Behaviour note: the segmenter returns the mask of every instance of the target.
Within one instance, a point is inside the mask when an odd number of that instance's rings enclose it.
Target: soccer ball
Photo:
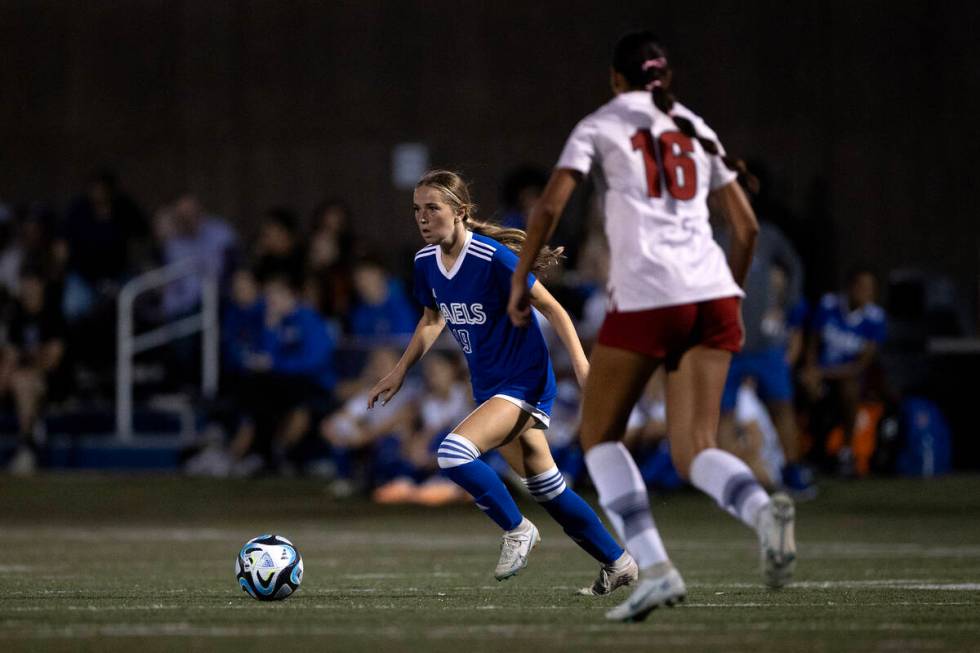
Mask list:
[[[264,601],[285,599],[299,589],[303,576],[303,563],[301,555],[289,540],[279,535],[265,534],[250,540],[242,547],[236,560],[236,577],[243,591],[255,599]]]

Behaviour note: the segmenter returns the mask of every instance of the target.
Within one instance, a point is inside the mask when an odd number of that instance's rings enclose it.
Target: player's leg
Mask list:
[[[685,353],[676,369],[667,374],[667,415],[672,454],[677,471],[695,486],[713,498],[719,505],[758,532],[762,546],[766,583],[779,587],[788,581],[795,563],[795,546],[792,541],[793,513],[792,501],[781,493],[772,501],[747,465],[737,457],[717,447],[716,442],[721,397],[731,355],[728,351],[698,345]]]
[[[581,592],[590,595],[604,595],[635,580],[638,570],[631,556],[614,540],[590,506],[571,488],[566,485],[564,478],[554,461],[544,431],[531,427],[511,442],[498,449],[505,459],[520,475],[532,496],[563,529],[566,534],[584,550],[603,565],[598,578],[593,585]]]
[[[583,395],[581,438],[587,467],[599,494],[599,500],[611,522],[640,568],[639,582],[628,600],[607,612],[607,619],[623,621],[641,620],[659,605],[672,605],[682,600],[686,593],[683,581],[669,560],[651,513],[647,489],[633,458],[620,441],[625,431],[629,414],[660,361],[645,355],[623,349],[597,344],[593,351],[589,375]]]
[[[440,443],[437,454],[437,461],[444,474],[474,497],[476,505],[504,531],[500,557],[494,574],[499,581],[517,574],[526,564],[529,552],[541,540],[536,527],[524,517],[504,484],[495,471],[479,458],[482,454],[514,439],[529,426],[533,418],[515,405],[499,398],[491,398],[476,409]]]

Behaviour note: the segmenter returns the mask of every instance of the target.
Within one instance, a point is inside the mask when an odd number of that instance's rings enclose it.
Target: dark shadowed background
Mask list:
[[[150,210],[188,188],[247,230],[263,208],[285,202],[304,212],[325,195],[344,195],[353,206],[358,232],[390,255],[416,245],[406,194],[391,185],[391,148],[402,141],[428,144],[433,164],[461,169],[472,179],[485,213],[496,209],[500,179],[509,167],[526,161],[550,166],[575,122],[608,98],[607,69],[612,42],[627,29],[646,26],[658,32],[670,48],[679,98],[707,118],[732,152],[766,163],[773,202],[788,209],[782,220],[807,259],[812,282],[826,290],[848,266],[865,263],[880,273],[910,264],[954,275],[970,303],[976,302],[980,240],[971,188],[980,149],[976,99],[980,94],[979,4],[964,2],[446,2],[101,1],[84,2],[2,0],[0,12],[0,197],[8,201],[49,200],[63,206],[97,166],[115,167],[124,186]]]

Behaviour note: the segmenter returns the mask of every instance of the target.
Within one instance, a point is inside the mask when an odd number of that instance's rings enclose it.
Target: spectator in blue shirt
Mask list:
[[[875,303],[878,282],[869,270],[860,269],[849,275],[846,292],[839,294],[828,294],[823,297],[812,321],[812,335],[807,354],[807,364],[800,377],[812,400],[825,399],[843,424],[844,444],[838,455],[838,466],[841,474],[847,476],[854,475],[854,461],[851,445],[858,408],[866,384],[867,374],[886,335],[885,311]]]
[[[350,331],[353,336],[381,338],[396,336],[409,336],[414,332],[419,314],[399,281],[390,277],[383,267],[378,263],[370,260],[362,260],[354,267],[353,278],[357,299],[350,316]]]
[[[263,281],[262,322],[253,349],[243,348],[236,350],[232,360],[240,360],[243,372],[238,398],[245,419],[232,445],[233,456],[241,459],[249,450],[258,455],[264,463],[279,468],[291,465],[291,453],[309,431],[313,413],[327,410],[332,402],[332,391],[336,380],[332,360],[335,344],[325,321],[311,308],[301,302],[299,293],[300,279],[284,272],[275,272]]]

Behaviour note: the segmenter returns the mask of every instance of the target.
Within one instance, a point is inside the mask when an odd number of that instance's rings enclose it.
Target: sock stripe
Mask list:
[[[623,538],[627,541],[649,529],[655,528],[649,506],[649,499],[645,492],[631,492],[604,506],[606,510],[618,514],[623,524]]]
[[[453,443],[445,443],[445,442],[440,445],[439,450],[440,453],[454,453],[465,456],[471,459],[475,458],[470,451]]]
[[[543,487],[552,483],[557,479],[563,478],[560,472],[556,472],[556,473],[544,479],[534,481],[526,480],[525,482],[527,486],[532,489],[539,487]]]
[[[523,479],[524,483],[536,501],[541,502],[547,502],[562,494],[566,489],[566,485],[563,476],[557,468],[557,466],[543,473]]]
[[[474,458],[478,458],[481,454],[480,450],[468,439],[452,432],[443,439],[442,444],[453,444],[461,447],[471,453]]]
[[[750,474],[739,474],[730,478],[725,485],[722,495],[724,505],[737,514],[741,513],[742,505],[755,489],[761,487],[755,477]]]
[[[529,490],[533,493],[541,493],[548,492],[564,482],[563,477],[559,476],[560,477],[554,478],[547,482],[533,487],[529,487]]]
[[[441,469],[447,469],[457,467],[469,463],[478,459],[480,455],[479,451],[471,442],[464,438],[454,434],[449,434],[440,444],[437,453],[437,461]]]

